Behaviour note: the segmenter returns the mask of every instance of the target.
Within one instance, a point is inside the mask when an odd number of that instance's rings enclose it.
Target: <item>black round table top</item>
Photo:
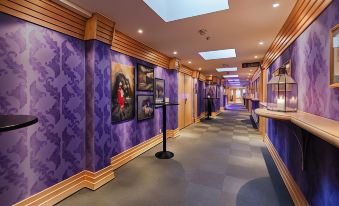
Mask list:
[[[34,124],[38,122],[38,118],[34,116],[30,115],[0,115],[0,132],[4,132],[13,130],[29,126]]]
[[[154,105],[159,106],[167,106],[176,105],[180,105],[177,103],[163,102],[161,103],[154,103]]]

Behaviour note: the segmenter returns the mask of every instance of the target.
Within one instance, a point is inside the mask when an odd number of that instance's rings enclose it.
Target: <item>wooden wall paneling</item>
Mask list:
[[[173,59],[170,59],[169,63],[169,67],[167,68],[175,70],[179,70],[180,64],[180,60],[176,58],[171,58]]]
[[[265,55],[263,61],[263,68],[266,69],[282,54],[284,50],[290,46],[297,37],[311,24],[332,1],[333,0],[298,0],[290,15]]]
[[[96,13],[92,15],[92,17],[87,21],[86,25],[86,29],[84,37],[85,40],[89,40],[94,39],[101,41],[107,44],[111,45],[113,41],[113,37],[114,33],[115,23],[107,18],[101,15],[101,14]]]
[[[199,75],[199,80],[202,81],[206,81],[206,76],[201,73]]]
[[[184,76],[185,80],[183,81],[185,81],[184,85],[185,89],[185,100],[186,98],[185,105],[185,119],[184,123],[185,127],[188,126],[193,123],[193,79],[191,76],[187,75]]]
[[[184,84],[185,86],[184,77],[185,76],[184,74],[179,72],[178,75],[178,104],[179,102],[178,111],[178,125],[179,129],[180,129],[184,128],[185,110],[185,89]]]
[[[183,73],[190,76],[193,76],[193,70],[186,66],[182,64],[181,63],[179,70],[179,72]]]
[[[44,0],[2,0],[0,3],[0,11],[5,13],[41,26],[60,32],[83,40],[85,31],[85,26],[87,19],[65,8],[63,8],[56,4],[56,3]]]
[[[116,31],[114,37],[113,36],[112,50],[114,50],[127,55],[144,60],[164,68],[169,68],[170,58],[163,54],[137,41],[118,31]]]

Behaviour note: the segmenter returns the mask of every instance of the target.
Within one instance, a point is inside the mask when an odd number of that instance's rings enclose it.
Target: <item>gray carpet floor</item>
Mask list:
[[[270,206],[279,205],[293,205],[291,198],[278,172],[276,167],[257,130],[253,129],[249,117],[249,113],[244,110],[238,109],[234,111],[225,111],[215,118],[211,120],[192,125],[182,130],[179,137],[168,140],[168,150],[174,152],[174,158],[169,160],[160,160],[155,158],[154,154],[162,149],[161,145],[157,146],[115,171],[116,178],[95,191],[83,189],[59,203],[60,206],[66,205],[87,206],[132,206],[136,205],[145,206],[178,206],[182,205],[203,206],[225,205],[229,206],[256,205]]]

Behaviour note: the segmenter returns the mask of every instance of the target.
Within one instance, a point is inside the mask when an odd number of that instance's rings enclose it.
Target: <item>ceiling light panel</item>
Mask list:
[[[227,78],[237,78],[239,76],[237,75],[225,75],[222,77]]]
[[[228,0],[207,0],[209,1],[203,0],[143,0],[146,4],[166,22],[187,18],[191,17],[210,13],[229,9]]]
[[[203,58],[206,60],[220,59],[227,58],[232,58],[236,57],[236,53],[235,49],[228,49],[224,50],[218,50],[214,51],[200,52],[199,53],[202,57]]]
[[[219,72],[227,72],[236,71],[239,69],[236,67],[233,67],[229,68],[217,68],[216,71]]]

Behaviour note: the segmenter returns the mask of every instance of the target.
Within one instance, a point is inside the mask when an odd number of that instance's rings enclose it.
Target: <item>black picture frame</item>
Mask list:
[[[165,88],[165,81],[164,79],[156,78],[155,77],[154,84],[154,89],[155,87],[154,94],[154,99],[155,103],[164,103],[165,101],[165,93],[166,95]],[[159,90],[158,85],[160,84],[156,84],[158,83],[162,84],[163,97],[162,98],[160,97],[159,99],[158,94],[161,91],[157,91]],[[160,105],[156,105],[155,108],[159,108],[162,106]]]
[[[207,99],[209,95],[211,90],[212,90],[213,94],[209,96],[211,97],[208,98],[216,98],[216,85],[208,85],[207,87],[206,85],[205,92],[205,96]]]
[[[111,124],[117,124],[122,122],[126,122],[135,119],[135,95],[136,91],[135,80],[135,67],[117,63],[112,62],[111,69],[111,82],[110,80],[111,86]],[[123,97],[124,97],[122,102],[119,102],[118,93],[119,85],[118,81],[122,83]]]
[[[146,120],[148,119],[152,119],[154,116],[154,99],[154,95],[150,94],[140,94],[138,95],[137,96],[137,120],[140,121]],[[143,111],[142,111],[144,106],[146,106],[143,104],[148,104],[148,109],[152,109],[151,115],[143,115]],[[144,102],[145,100],[149,100],[149,102]],[[147,98],[147,99],[145,98],[146,96]]]
[[[154,68],[141,64],[137,64],[137,90],[140,91],[144,91],[153,92],[154,90]],[[146,69],[147,72],[145,72]],[[144,71],[142,71],[143,69]]]

